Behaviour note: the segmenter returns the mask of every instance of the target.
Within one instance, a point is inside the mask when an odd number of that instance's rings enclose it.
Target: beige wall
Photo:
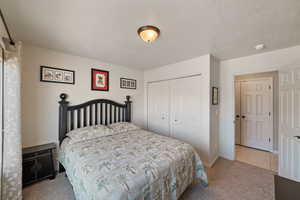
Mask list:
[[[64,53],[28,45],[24,45],[22,56],[22,139],[24,147],[29,146],[37,145],[49,142],[58,142],[58,108],[59,94],[64,92],[69,95],[68,101],[72,104],[77,104],[89,100],[97,98],[106,98],[114,100],[118,102],[123,102],[126,95],[131,95],[133,103],[133,122],[142,126],[144,121],[143,116],[143,72],[138,70],[128,68],[81,57],[70,55]],[[42,65],[75,70],[75,85],[54,83],[40,82],[40,66]],[[110,71],[110,79],[109,92],[95,91],[91,91],[91,68],[96,68]],[[137,80],[137,90],[120,89],[120,77],[132,78]]]
[[[4,25],[1,19],[0,22],[0,38],[2,41],[2,37],[8,38],[8,36]]]
[[[279,80],[278,71],[275,71],[271,72],[266,72],[250,74],[241,75],[235,76],[235,80],[239,81],[240,80],[250,79],[261,78],[266,78],[271,77],[273,80],[273,149],[274,151],[278,151],[278,137],[279,113]]]

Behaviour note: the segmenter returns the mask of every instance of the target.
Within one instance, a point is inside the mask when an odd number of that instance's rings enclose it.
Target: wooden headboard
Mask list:
[[[69,97],[64,93],[60,94],[59,109],[59,145],[66,137],[66,133],[74,129],[89,126],[101,124],[105,125],[118,122],[131,122],[131,105],[130,96],[126,96],[125,104],[118,103],[114,101],[106,99],[96,99],[85,102],[81,104],[69,106],[69,102],[65,100]]]

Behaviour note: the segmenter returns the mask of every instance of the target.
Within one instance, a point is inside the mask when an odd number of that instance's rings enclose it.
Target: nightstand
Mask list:
[[[23,148],[23,187],[24,187],[33,183],[46,179],[54,179],[56,175],[53,158],[53,153],[56,149],[56,144],[54,143],[51,143],[47,144],[36,146],[25,148]]]

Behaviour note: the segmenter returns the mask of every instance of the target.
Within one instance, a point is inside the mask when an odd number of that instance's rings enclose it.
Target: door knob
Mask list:
[[[236,114],[236,118],[239,118],[241,116],[237,115]]]
[[[242,118],[246,118],[247,117],[243,115]]]

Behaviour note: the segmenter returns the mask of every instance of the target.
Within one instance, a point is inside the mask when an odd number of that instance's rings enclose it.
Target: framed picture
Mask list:
[[[91,69],[91,90],[105,91],[109,91],[109,72],[107,71],[96,69]]]
[[[218,88],[216,87],[212,87],[212,105],[218,105],[219,103],[219,97],[217,96],[219,96],[218,92]]]
[[[132,79],[124,78],[120,78],[120,88],[127,89],[136,89],[136,80]]]
[[[75,84],[75,71],[58,68],[51,67],[45,66],[40,66],[40,81],[43,82],[63,83],[66,84]]]

